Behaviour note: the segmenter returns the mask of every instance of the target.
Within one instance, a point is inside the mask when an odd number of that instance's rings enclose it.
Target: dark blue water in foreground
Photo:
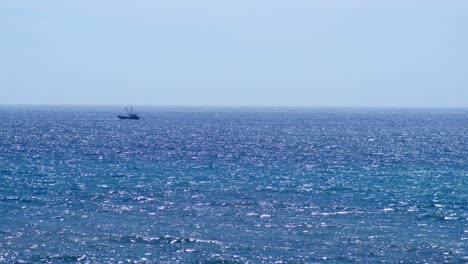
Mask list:
[[[28,107],[1,106],[0,114],[0,262],[23,263],[115,263],[119,262],[156,263],[454,263],[468,262],[468,110],[454,110],[258,109],[226,109],[140,108],[141,121],[119,121],[115,116],[123,112],[117,107]]]

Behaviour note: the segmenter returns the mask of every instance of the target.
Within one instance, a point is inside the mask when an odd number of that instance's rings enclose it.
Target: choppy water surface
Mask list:
[[[145,263],[387,263],[466,263],[468,258],[468,110],[454,110],[258,109],[224,109],[140,108],[141,121],[119,121],[115,115],[122,112],[116,107],[27,107],[1,106],[0,114],[0,262],[23,263],[63,263],[67,262],[98,263],[132,262]]]

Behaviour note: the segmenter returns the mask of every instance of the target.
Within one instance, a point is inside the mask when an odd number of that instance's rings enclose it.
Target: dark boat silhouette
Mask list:
[[[127,119],[138,120],[141,118],[135,113],[133,113],[133,107],[130,108],[130,111],[129,111],[126,106],[125,109],[126,110],[128,115],[126,116],[118,115],[118,118],[121,119]]]

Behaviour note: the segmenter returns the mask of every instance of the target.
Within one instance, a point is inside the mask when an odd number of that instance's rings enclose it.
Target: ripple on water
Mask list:
[[[0,135],[0,262],[13,263],[57,262],[110,263],[126,262],[147,263],[339,263],[357,262],[372,263],[466,263],[468,191],[466,187],[468,113],[463,110],[359,110],[317,109],[286,110],[143,108],[140,122],[122,122],[115,119],[115,109],[104,107],[0,107],[1,122]]]

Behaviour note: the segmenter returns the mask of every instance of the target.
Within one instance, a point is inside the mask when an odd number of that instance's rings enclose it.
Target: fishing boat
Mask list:
[[[138,120],[141,118],[135,113],[133,113],[133,107],[130,108],[130,111],[129,111],[126,106],[125,109],[128,115],[126,116],[118,115],[119,120],[120,119],[125,119]]]

